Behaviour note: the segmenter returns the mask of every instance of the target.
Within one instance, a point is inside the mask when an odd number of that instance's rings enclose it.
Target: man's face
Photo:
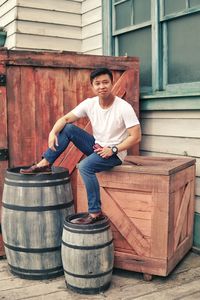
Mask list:
[[[111,93],[111,92],[113,85],[111,80],[108,74],[105,74],[95,77],[92,83],[92,87],[95,94],[96,95],[102,98],[104,98],[108,97]]]

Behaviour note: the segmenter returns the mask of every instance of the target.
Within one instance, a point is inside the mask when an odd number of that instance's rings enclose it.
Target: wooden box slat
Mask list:
[[[116,167],[109,171],[98,174],[98,178],[100,183],[102,207],[103,211],[110,219],[114,238],[115,252],[115,267],[145,273],[166,276],[173,270],[176,265],[192,247],[194,207],[195,160],[191,158],[170,158],[154,157],[128,156],[127,161],[123,165]],[[87,211],[87,198],[82,179],[78,175],[77,190],[77,212]]]

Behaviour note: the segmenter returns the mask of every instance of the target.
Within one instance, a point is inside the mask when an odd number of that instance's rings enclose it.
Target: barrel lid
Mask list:
[[[28,168],[31,166],[17,166],[19,167],[9,168],[6,171],[5,178],[9,179],[18,180],[34,181],[37,180],[37,181],[50,180],[60,179],[64,178],[69,177],[69,170],[65,168],[61,167],[57,167],[53,166],[52,169],[52,173],[50,174],[45,174],[41,173],[30,175],[21,174],[20,171],[21,168]]]
[[[72,220],[78,218],[83,218],[88,215],[88,212],[83,212],[81,213],[73,214],[66,217],[64,221],[64,228],[70,231],[86,234],[89,233],[95,233],[99,231],[103,231],[110,227],[109,220],[107,216],[105,215],[103,219],[97,222],[90,224],[77,224],[71,223]],[[74,230],[76,231],[73,231]]]

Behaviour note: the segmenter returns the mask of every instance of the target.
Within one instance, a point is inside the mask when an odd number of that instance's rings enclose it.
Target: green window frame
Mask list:
[[[137,31],[143,28],[151,27],[151,59],[152,81],[152,87],[147,87],[141,86],[141,96],[145,96],[166,95],[200,95],[200,81],[175,83],[169,83],[168,73],[169,71],[169,45],[168,41],[169,27],[170,22],[176,20],[181,20],[178,18],[200,14],[200,3],[196,0],[179,0],[180,8],[179,6],[175,12],[166,9],[166,0],[151,0],[151,15],[150,20],[138,24],[130,23],[122,28],[116,28],[115,16],[117,6],[124,3],[130,2],[130,0],[102,0],[103,12],[103,55],[119,55],[118,48],[119,50],[118,40],[119,36],[125,33]],[[131,12],[131,20],[133,20],[133,12]],[[172,6],[178,4],[173,2]],[[124,23],[126,25],[127,21],[125,19]]]

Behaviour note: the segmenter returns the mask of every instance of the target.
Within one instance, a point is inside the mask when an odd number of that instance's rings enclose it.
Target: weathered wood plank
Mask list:
[[[11,288],[10,290],[4,292],[0,295],[6,300],[15,299],[46,300],[65,300],[66,298],[70,300],[86,300],[90,299],[95,300],[100,300],[104,297],[106,297],[110,300],[133,300],[133,294],[135,299],[146,299],[147,296],[149,300],[156,299],[161,299],[165,300],[181,298],[182,299],[200,299],[197,296],[200,290],[199,285],[200,262],[199,257],[197,254],[190,252],[189,254],[168,277],[154,277],[152,282],[144,282],[141,275],[135,272],[128,272],[121,270],[115,269],[113,274],[111,287],[104,294],[92,295],[82,295],[75,293],[73,293],[66,288],[64,282],[64,277],[61,277],[55,280],[43,281],[32,281],[22,280],[9,274],[11,278],[7,278],[4,282],[4,289],[8,283]],[[7,264],[6,260],[0,260],[0,269],[5,268]],[[24,289],[19,282],[19,288],[15,287],[18,280],[24,282]],[[127,265],[131,262],[128,255],[127,257]],[[31,284],[30,288],[25,285],[29,283]],[[54,291],[51,287],[52,283],[54,286]],[[0,275],[0,281],[3,279]],[[39,293],[36,292],[39,288]],[[155,260],[155,266],[157,263]],[[172,291],[170,295],[168,293]],[[13,283],[13,289],[12,286],[12,281]],[[15,296],[15,291],[16,293],[16,299]]]
[[[120,207],[115,201],[111,194],[105,189],[101,187],[101,194],[103,199],[104,197],[104,201],[102,204],[102,208],[105,213],[118,230],[126,239],[129,244],[134,250],[137,254],[141,255],[145,255],[148,256],[149,252],[149,244],[142,234],[141,233],[140,229],[137,228],[120,208]]]
[[[179,157],[182,158],[185,156],[181,156],[169,153],[165,153],[161,152],[162,153],[151,151],[153,152],[149,151],[140,151],[140,155],[142,156],[155,157],[153,156],[162,157],[168,157],[175,158]],[[196,175],[200,177],[200,159],[198,158],[196,158]]]
[[[139,68],[138,64],[139,60],[137,57],[117,57],[99,56],[95,56],[92,60],[90,55],[83,55],[74,53],[66,52],[57,52],[56,55],[49,52],[44,52],[22,51],[15,51],[9,50],[9,59],[7,62],[8,65],[26,65],[44,67],[60,67],[65,68],[69,67],[71,68],[78,69],[83,68],[92,70],[93,69],[105,65],[112,70],[123,71],[132,68],[139,72]],[[95,60],[95,65],[93,64]]]
[[[184,186],[189,182],[193,180],[194,180],[194,175],[195,165],[189,167],[184,170],[182,170],[179,172],[172,174],[170,182],[170,192],[173,192]]]
[[[146,172],[140,172],[141,169],[138,166],[133,172],[134,167],[129,166],[129,168],[127,167],[122,168],[124,167],[118,168],[120,167],[115,167],[114,171],[107,171],[109,172],[109,176],[107,177],[102,174],[98,174],[98,178],[100,178],[100,186],[108,188],[116,188],[116,186],[120,189],[126,190],[130,190],[130,188],[133,190],[138,190],[142,192],[150,192],[153,190],[160,192],[168,193],[169,192],[169,188],[167,183],[169,179],[168,178],[167,176],[161,176],[152,174],[145,174],[147,173],[147,169],[146,168]],[[134,181],[131,181],[131,173],[134,173]],[[120,170],[122,175],[120,177],[119,174]],[[144,182],[144,175],[146,180]],[[139,170],[138,174],[137,170]],[[144,170],[143,168],[142,171]],[[130,175],[129,173],[130,170]]]
[[[19,288],[13,289],[9,289],[1,291],[1,297],[4,299],[14,299],[16,300],[30,298],[30,294],[33,298],[34,296],[41,297],[46,294],[47,295],[56,292],[60,292],[61,290],[65,291],[66,287],[65,288],[64,278],[63,281],[59,280],[59,285],[57,281],[58,280],[50,281],[46,281],[46,285],[45,283],[46,288],[44,290],[44,283],[40,281],[38,283],[36,280],[34,284],[33,282],[33,286],[27,283],[26,285],[24,281],[21,281],[21,287]],[[10,283],[5,282],[5,287],[8,283],[10,286]],[[18,282],[19,279],[17,277],[16,281]]]
[[[150,258],[146,256],[140,256],[122,252],[116,251],[115,254],[115,267],[120,268],[128,270],[133,270],[136,272],[145,273],[161,275],[165,275],[164,269],[165,270],[166,269],[167,261],[164,259],[162,259]]]
[[[168,249],[168,239],[169,231],[168,233],[169,219],[169,194],[167,193],[161,193],[153,191],[152,194],[152,214],[151,235],[151,246],[150,257],[154,258],[158,258],[165,259],[168,255],[167,251]]]
[[[183,229],[183,223],[185,222],[186,218],[186,214],[188,206],[190,200],[194,200],[192,199],[191,198],[191,187],[190,183],[188,183],[184,190],[182,199],[179,211],[176,222],[175,226],[174,245],[175,251],[178,245],[182,229]],[[189,212],[189,214],[193,214],[193,212]]]

